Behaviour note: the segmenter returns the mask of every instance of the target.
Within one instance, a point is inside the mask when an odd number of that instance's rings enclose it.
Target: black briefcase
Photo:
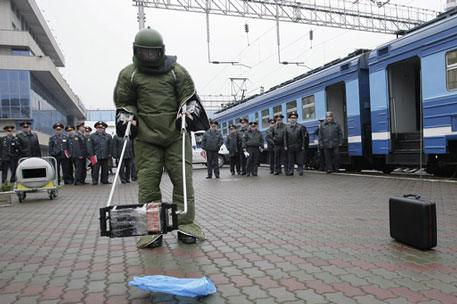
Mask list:
[[[412,194],[407,194],[402,197],[390,197],[389,202],[390,236],[398,241],[420,249],[431,249],[437,245],[437,232],[436,211],[436,207],[435,203],[430,201],[420,200],[420,196]]]

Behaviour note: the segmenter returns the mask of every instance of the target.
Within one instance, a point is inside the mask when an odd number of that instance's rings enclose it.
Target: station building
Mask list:
[[[64,57],[39,8],[34,0],[0,0],[0,136],[3,132],[3,127],[7,125],[16,125],[16,134],[23,129],[18,125],[24,121],[32,121],[32,131],[38,134],[41,147],[46,156],[49,136],[55,134],[52,125],[57,122],[74,125],[85,120],[87,111],[80,99],[74,93],[59,71],[65,64]]]

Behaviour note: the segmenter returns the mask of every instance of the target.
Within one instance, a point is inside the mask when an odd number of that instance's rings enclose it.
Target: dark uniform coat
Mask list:
[[[319,129],[319,147],[322,147],[324,150],[325,156],[326,170],[329,174],[332,170],[339,171],[339,146],[343,144],[344,142],[343,136],[341,128],[339,124],[332,120],[331,122],[326,121]]]
[[[265,132],[265,139],[267,143],[267,147],[269,159],[270,173],[274,173],[274,139],[273,141],[274,135],[274,127],[269,127]]]
[[[20,143],[20,151],[21,157],[41,157],[41,150],[39,144],[38,137],[35,133],[29,132],[31,133],[25,133],[23,132],[17,135],[18,142]]]
[[[98,160],[104,159],[108,159],[111,155],[112,151],[112,138],[110,134],[96,132],[90,135],[90,143],[88,146],[88,151],[90,155],[91,156],[92,156],[96,155]]]
[[[251,130],[247,131],[244,136],[242,140],[242,144],[243,148],[250,154],[247,159],[246,172],[246,176],[250,176],[251,173],[253,176],[257,176],[257,171],[259,162],[260,154],[259,149],[263,149],[264,145],[264,140],[261,132],[257,130]]]
[[[113,146],[112,157],[116,159],[120,159],[125,139],[116,135],[113,138]],[[123,159],[132,159],[134,155],[133,150],[133,140],[129,140],[127,143],[126,148]]]
[[[202,144],[201,142],[202,149],[206,150],[207,162],[207,167],[208,173],[207,177],[212,177],[213,170],[217,179],[219,176],[218,152],[224,141],[222,136],[220,132],[216,130],[214,131],[209,130],[205,132],[202,138]]]
[[[76,133],[72,136],[68,136],[69,146],[69,153],[71,157],[74,164],[75,170],[75,185],[80,185],[85,184],[86,172],[86,161],[87,151],[86,144],[84,136],[80,133]]]
[[[282,123],[281,124],[277,124],[274,128],[273,141],[275,146],[274,147],[275,154],[274,157],[274,161],[275,165],[274,170],[276,175],[281,173],[282,170],[281,167],[283,164],[287,175],[288,167],[288,154],[284,149],[284,138],[286,129],[286,125]]]
[[[287,125],[284,137],[284,146],[287,147],[288,157],[288,170],[287,174],[292,175],[294,171],[294,165],[297,164],[298,166],[298,171],[299,175],[303,175],[303,155],[305,147],[305,140],[306,142],[305,133],[305,129],[301,124],[297,123]]]
[[[0,154],[2,161],[2,183],[6,182],[8,171],[10,168],[11,174],[10,181],[11,183],[15,182],[16,176],[16,171],[18,160],[20,155],[18,139],[14,136],[5,136],[0,139]]]
[[[69,143],[68,136],[63,134],[59,136],[59,135],[55,134],[49,138],[48,152],[50,156],[56,158],[57,162],[57,166],[56,170],[58,175],[58,184],[60,184],[61,178],[61,167],[62,171],[65,184],[71,184],[74,182],[73,173],[73,169],[69,153]]]
[[[241,129],[237,130],[238,140],[238,145],[240,152],[242,149],[242,141],[244,136],[248,130],[247,126],[246,128],[239,128]],[[245,156],[244,153],[240,153],[240,162],[242,175],[245,175],[246,173],[246,169],[247,161]]]
[[[229,152],[229,157],[234,157],[236,153],[240,152],[239,151],[238,142],[238,135],[236,131],[235,133],[227,135],[226,140],[226,146]]]

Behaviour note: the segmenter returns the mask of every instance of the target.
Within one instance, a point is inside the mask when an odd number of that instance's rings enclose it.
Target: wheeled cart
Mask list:
[[[14,191],[17,195],[20,203],[26,198],[26,193],[37,192],[47,192],[50,200],[58,196],[57,183],[58,174],[56,173],[57,163],[56,159],[53,157],[32,157],[28,158],[20,158],[16,172],[17,181],[15,182]]]

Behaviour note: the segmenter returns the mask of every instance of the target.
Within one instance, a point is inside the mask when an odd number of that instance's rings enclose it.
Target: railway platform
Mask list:
[[[136,249],[136,237],[111,239],[99,236],[98,210],[105,205],[110,191],[110,185],[62,186],[56,199],[50,201],[46,193],[30,195],[20,204],[14,196],[12,206],[0,208],[0,304],[59,303],[256,303],[260,304],[277,303],[457,303],[457,183],[451,181],[390,176],[367,176],[344,174],[326,174],[306,170],[304,176],[274,176],[261,166],[258,177],[232,176],[227,168],[221,169],[221,179],[205,179],[206,169],[195,169],[193,175],[196,198],[196,221],[203,227],[207,240],[191,245],[178,244],[175,232],[165,235],[162,247],[153,249]],[[437,203],[438,246],[428,251],[417,250],[392,240],[389,234],[388,203],[389,196],[414,193]],[[127,286],[134,276],[160,275],[180,277],[208,277],[216,284],[217,292],[207,297],[191,298],[152,293]],[[137,182],[117,186],[113,205],[137,203]],[[165,173],[162,183],[164,201],[170,201],[172,186]]]

